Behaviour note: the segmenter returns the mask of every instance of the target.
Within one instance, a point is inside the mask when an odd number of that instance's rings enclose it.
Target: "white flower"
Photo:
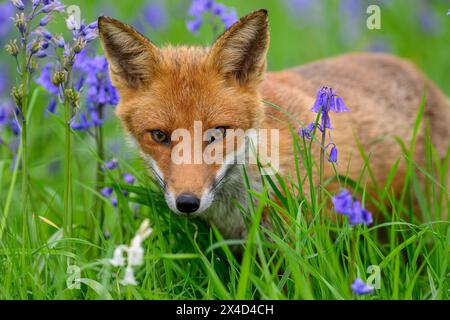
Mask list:
[[[111,266],[112,265],[116,267],[125,265],[124,252],[128,251],[128,247],[124,245],[119,245],[114,251],[113,257],[114,258],[110,259]]]
[[[137,232],[137,235],[139,235],[141,239],[141,243],[142,242],[148,238],[151,234],[153,231],[153,230],[150,226],[149,227],[150,223],[149,219],[145,219],[141,224]]]
[[[148,219],[145,219],[140,226],[135,236],[131,241],[130,246],[122,245],[118,246],[115,250],[113,256],[114,257],[108,261],[114,266],[117,267],[125,265],[124,253],[127,252],[127,266],[125,270],[125,274],[124,278],[120,283],[124,285],[137,285],[134,275],[132,267],[142,265],[144,260],[144,250],[142,246],[142,242],[150,236],[153,230],[149,225],[150,223]]]
[[[128,265],[134,266],[138,266],[143,264],[144,249],[143,249],[141,244],[142,240],[139,234],[132,239],[129,249],[128,247],[128,257],[127,261]]]
[[[119,282],[124,286],[129,285],[133,285],[133,286],[138,284],[135,279],[133,270],[131,266],[127,266],[127,267],[125,270],[125,274],[123,280]]]

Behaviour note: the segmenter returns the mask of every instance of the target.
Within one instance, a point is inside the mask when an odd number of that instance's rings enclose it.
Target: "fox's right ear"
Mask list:
[[[148,83],[155,73],[158,61],[159,49],[149,40],[133,28],[117,20],[107,17],[100,17],[98,21],[99,37],[107,59],[109,63],[112,82],[119,89],[124,87],[136,89]]]

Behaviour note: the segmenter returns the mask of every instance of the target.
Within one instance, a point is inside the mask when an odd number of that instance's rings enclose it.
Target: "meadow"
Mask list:
[[[84,32],[68,27],[76,25],[57,1],[9,1],[0,0],[0,45],[9,47],[0,54],[0,299],[333,299],[448,299],[450,231],[447,213],[450,206],[447,181],[450,151],[440,160],[431,141],[426,138],[426,165],[420,166],[412,160],[415,139],[420,128],[430,129],[423,115],[425,103],[416,106],[417,113],[415,126],[411,128],[411,143],[398,140],[404,153],[397,159],[390,159],[389,182],[380,186],[371,173],[371,153],[360,148],[358,156],[366,162],[357,181],[344,176],[335,176],[342,188],[354,189],[356,198],[376,209],[373,224],[351,225],[347,218],[337,213],[330,200],[335,195],[327,191],[328,180],[303,191],[304,180],[312,182],[313,167],[320,166],[319,160],[312,157],[309,146],[313,142],[296,134],[303,124],[293,129],[294,144],[291,150],[308,174],[287,179],[265,175],[263,192],[247,189],[249,208],[240,208],[248,229],[247,240],[225,240],[216,229],[199,220],[180,218],[171,213],[157,184],[147,171],[136,149],[126,141],[120,124],[113,114],[119,98],[110,83],[107,68],[93,22],[101,15],[111,16],[134,26],[158,45],[171,44],[209,45],[234,17],[261,8],[269,9],[271,44],[268,57],[268,70],[279,70],[350,51],[383,51],[409,59],[421,68],[446,94],[450,96],[450,60],[448,54],[450,19],[448,1],[375,1],[382,11],[381,30],[371,30],[366,27],[368,1],[248,0],[218,0],[230,9],[220,14],[204,13],[201,27],[194,16],[189,16],[191,1],[183,0],[113,1],[63,0],[65,6],[74,5],[85,20]],[[118,245],[129,245],[137,232],[144,235],[142,260],[126,268],[116,256]],[[390,188],[401,160],[407,163],[407,173],[400,195],[395,195]],[[20,18],[8,19],[18,13],[32,14],[34,6],[39,10],[48,5],[45,11],[36,16],[31,24],[21,25]],[[260,225],[263,210],[268,210],[274,229]],[[236,245],[244,247],[242,257],[238,259],[229,248]],[[364,281],[361,291],[352,287],[356,278]],[[57,74],[57,66],[66,65],[69,74]],[[145,219],[149,220],[151,229],[139,228]],[[375,188],[375,195],[365,191],[369,185]],[[272,200],[271,193],[277,195],[279,202]],[[370,292],[364,292],[365,284],[370,285]],[[19,41],[21,33],[29,42]],[[33,58],[26,60],[31,51]]]

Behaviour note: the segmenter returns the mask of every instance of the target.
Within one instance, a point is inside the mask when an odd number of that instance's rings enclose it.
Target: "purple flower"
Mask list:
[[[429,34],[434,35],[438,34],[440,30],[440,25],[438,17],[436,13],[433,9],[429,4],[423,3],[419,9],[419,15],[418,17],[422,30]]]
[[[349,222],[351,226],[362,224],[371,225],[373,222],[372,214],[368,211],[362,207],[361,202],[357,200],[355,202],[352,195],[348,190],[344,189],[337,195],[332,198],[332,202],[335,208],[336,212],[343,215],[348,216]]]
[[[61,36],[63,35],[59,35],[54,37],[54,41],[57,47],[62,48],[66,47],[65,46],[65,41],[63,37]]]
[[[101,191],[100,191],[103,196],[108,198],[112,195],[113,191],[113,188],[109,187],[104,187],[106,188],[101,189]]]
[[[337,163],[338,152],[335,144],[333,143],[332,142],[332,147],[330,151],[330,155],[328,159],[328,161],[333,163]]]
[[[315,127],[315,123],[313,122],[309,124],[304,128],[301,128],[298,133],[300,137],[304,137],[308,139],[312,138],[311,137],[312,131],[313,131]]]
[[[51,100],[48,106],[46,111],[46,115],[48,115],[50,113],[54,114],[56,109],[57,103],[57,102],[55,99],[51,99]]]
[[[196,20],[191,20],[186,23],[188,31],[190,31],[192,33],[196,34],[201,27],[203,23],[201,19],[194,19]]]
[[[110,161],[105,163],[104,169],[105,168],[109,170],[113,170],[117,168],[118,166],[118,160],[114,158]]]
[[[165,27],[167,23],[167,14],[166,9],[163,3],[159,1],[155,2],[147,5],[144,9],[143,15],[144,19],[148,24],[150,27],[157,30]]]
[[[44,26],[45,26],[52,20],[52,16],[51,15],[47,15],[45,16],[40,20],[39,25],[43,27]]]
[[[14,13],[14,8],[11,4],[11,3],[6,2],[0,4],[0,43],[2,43],[4,39],[5,40],[7,35],[11,28],[10,17],[12,17]]]
[[[76,123],[74,119],[71,120],[71,127],[73,130],[80,131],[88,130],[91,126],[91,124],[87,119],[87,117],[85,113],[79,113],[79,121],[77,122]]]
[[[188,15],[193,19],[187,21],[187,27],[190,32],[196,34],[203,24],[203,17],[205,13],[208,13],[219,19],[226,29],[235,23],[238,19],[236,11],[234,8],[228,7],[221,3],[218,3],[213,0],[192,0],[191,5],[188,11]],[[214,20],[209,20],[212,24],[214,29],[217,29],[218,26]]]
[[[16,136],[18,136],[20,134],[21,130],[20,126],[18,122],[14,117],[10,122],[10,125],[12,133]]]
[[[317,113],[322,112],[322,115],[326,114],[330,111],[337,113],[345,112],[350,111],[345,105],[341,97],[338,96],[334,93],[332,88],[323,86],[318,92],[317,96],[311,111]]]
[[[374,289],[366,284],[365,285],[364,281],[358,278],[356,279],[355,279],[351,286],[352,291],[357,295],[363,295],[372,293]]]
[[[115,207],[119,206],[118,205],[118,201],[116,197],[113,197],[111,201],[112,205]]]
[[[123,177],[123,179],[126,183],[131,185],[134,184],[135,180],[135,178],[129,173],[124,173],[122,177]]]
[[[24,3],[20,0],[11,0],[11,4],[12,3],[14,7],[20,11],[23,11],[25,8]]]
[[[336,212],[337,212],[344,215],[348,215],[352,213],[353,196],[348,190],[344,189],[340,192],[340,193],[333,197],[332,198],[332,202],[335,208]]]
[[[57,95],[59,94],[59,90],[57,86],[55,86],[52,82],[53,72],[53,68],[52,64],[46,64],[42,69],[39,78],[36,79],[36,83],[40,85],[48,92],[52,94]]]
[[[229,28],[238,20],[237,13],[236,11],[230,11],[232,12],[225,13],[221,15],[221,19],[226,28]]]
[[[370,212],[365,209],[361,207],[361,203],[359,201],[355,201],[353,205],[352,212],[349,216],[349,222],[351,225],[364,224],[369,225],[373,223],[372,215]]]
[[[52,1],[43,1],[44,3],[44,5],[41,10],[44,13],[49,13],[55,11],[59,12],[63,12],[65,8],[63,4],[58,0],[54,0]]]

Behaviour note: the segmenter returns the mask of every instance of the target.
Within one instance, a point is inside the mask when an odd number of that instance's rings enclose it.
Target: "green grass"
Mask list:
[[[415,138],[420,127],[429,130],[426,120],[422,118],[424,103],[419,108],[416,125],[411,130],[412,142],[408,145],[398,139],[404,153],[397,159],[391,159],[390,179],[383,185],[376,183],[376,197],[366,191],[369,184],[374,183],[370,165],[371,154],[361,148],[359,156],[366,162],[355,182],[344,175],[334,177],[341,186],[355,189],[359,197],[376,208],[377,216],[373,225],[351,228],[343,217],[337,215],[327,203],[318,201],[319,186],[312,184],[313,168],[319,166],[319,160],[311,157],[310,146],[296,135],[292,153],[305,168],[306,175],[295,172],[292,177],[265,176],[263,192],[247,191],[250,208],[241,210],[248,228],[247,241],[224,240],[215,228],[210,228],[201,221],[180,218],[170,212],[156,184],[144,174],[144,168],[134,149],[126,147],[119,123],[111,118],[104,126],[107,160],[116,155],[120,161],[120,171],[107,174],[105,182],[117,191],[124,189],[130,191],[130,196],[119,196],[118,209],[95,190],[96,165],[99,158],[94,141],[82,133],[72,132],[73,230],[70,238],[63,237],[64,215],[64,137],[63,112],[45,119],[44,112],[49,97],[41,90],[32,88],[28,108],[29,215],[22,212],[21,183],[21,170],[10,170],[12,157],[7,148],[0,148],[0,299],[449,299],[449,266],[450,230],[446,215],[450,206],[446,178],[449,169],[450,149],[444,159],[440,159],[430,140],[426,139],[426,162],[424,167],[418,166],[412,159]],[[335,31],[341,22],[335,14],[338,3],[332,0],[324,15],[326,24],[312,25],[286,17],[286,9],[272,1],[229,1],[241,15],[259,7],[268,7],[271,13],[272,43],[269,55],[270,69],[280,69],[323,57],[352,50],[361,50],[378,36],[389,38],[394,53],[412,59],[449,94],[448,79],[450,62],[447,58],[448,21],[440,16],[441,34],[432,36],[419,31],[412,11],[408,11],[409,2],[399,0],[384,10],[383,29],[372,34],[367,29],[356,43],[346,44],[338,39]],[[154,232],[145,242],[145,264],[135,270],[139,285],[124,287],[118,283],[125,271],[107,263],[117,245],[129,243],[144,218],[150,219]],[[171,19],[167,29],[150,36],[157,42],[204,44],[210,42],[212,36],[205,30],[198,38],[186,33],[183,17]],[[349,286],[357,276],[365,280],[372,274],[366,270],[372,265],[380,268],[380,287],[371,295],[356,298]],[[400,162],[406,162],[408,169],[400,195],[394,195],[391,186]],[[91,1],[78,0],[84,14],[90,21],[105,10]],[[117,7],[117,17],[132,23],[133,8],[122,1]],[[80,269],[80,289],[69,289],[67,281],[74,278],[72,265]],[[134,186],[122,185],[119,172],[129,172],[139,179]],[[103,201],[105,210],[105,230],[101,230],[95,199]],[[259,224],[264,207],[268,212],[274,228],[269,230]],[[229,248],[234,245],[244,245],[242,259],[237,260]],[[449,9],[438,2],[432,4],[438,13]],[[1,55],[1,61],[12,64],[8,57]],[[171,12],[182,12],[174,3]],[[325,181],[325,201],[331,196],[326,187]],[[258,199],[259,205],[253,207],[251,199]],[[135,203],[142,205],[136,213],[133,209]],[[270,193],[276,194],[280,201],[276,203]],[[344,168],[352,164],[338,164]]]
[[[265,176],[263,193],[248,190],[248,199],[257,199],[259,204],[242,211],[248,225],[248,240],[240,242],[223,240],[216,229],[208,227],[200,221],[179,218],[169,212],[159,191],[153,182],[125,163],[122,168],[140,177],[138,186],[121,185],[112,174],[109,179],[116,190],[124,189],[130,191],[130,197],[119,197],[119,209],[113,209],[108,199],[103,199],[108,212],[106,223],[110,236],[106,239],[100,229],[94,230],[101,238],[97,245],[85,225],[90,217],[98,227],[94,213],[82,200],[96,191],[81,181],[74,182],[80,194],[74,208],[77,214],[72,238],[62,238],[61,226],[57,229],[41,217],[53,220],[62,206],[59,192],[32,180],[32,196],[47,198],[48,202],[43,204],[34,199],[34,215],[30,225],[24,226],[21,219],[9,219],[1,244],[0,255],[2,269],[0,285],[0,297],[4,299],[289,299],[354,299],[349,286],[355,277],[368,278],[367,268],[372,265],[380,268],[380,287],[374,294],[359,299],[448,299],[448,251],[450,243],[448,220],[441,220],[440,215],[449,209],[448,191],[440,186],[448,167],[448,157],[442,161],[436,157],[431,143],[427,143],[430,155],[425,168],[420,168],[411,160],[416,132],[421,122],[424,105],[422,101],[410,146],[401,160],[409,163],[402,194],[405,199],[413,198],[418,200],[420,212],[414,211],[413,201],[404,201],[404,205],[392,193],[388,181],[385,186],[379,186],[379,197],[387,203],[382,203],[364,192],[366,185],[341,176],[339,180],[343,187],[350,186],[364,195],[366,203],[371,203],[389,218],[370,227],[364,226],[350,227],[344,219],[332,219],[330,215],[336,215],[326,204],[317,202],[318,186],[312,187],[310,196],[302,198],[304,179],[298,173],[295,178],[285,180],[277,176]],[[146,243],[145,265],[137,269],[138,287],[124,287],[118,284],[124,270],[112,267],[106,262],[116,245],[129,242],[144,217],[150,218],[154,231]],[[307,177],[311,175],[312,167],[318,165],[303,140],[298,138],[293,151],[305,166]],[[78,266],[81,271],[81,289],[67,289],[68,265]],[[269,230],[260,225],[263,207],[268,208],[273,228]],[[245,248],[241,260],[236,259],[229,249],[229,245],[243,244]],[[137,217],[130,210],[131,203],[140,203],[142,208]],[[418,183],[418,174],[427,176],[425,187]],[[269,196],[269,190],[280,197],[280,205]],[[366,161],[365,171],[370,173],[370,162]],[[393,165],[391,175],[395,174],[397,166]],[[34,235],[33,239],[24,232]]]

